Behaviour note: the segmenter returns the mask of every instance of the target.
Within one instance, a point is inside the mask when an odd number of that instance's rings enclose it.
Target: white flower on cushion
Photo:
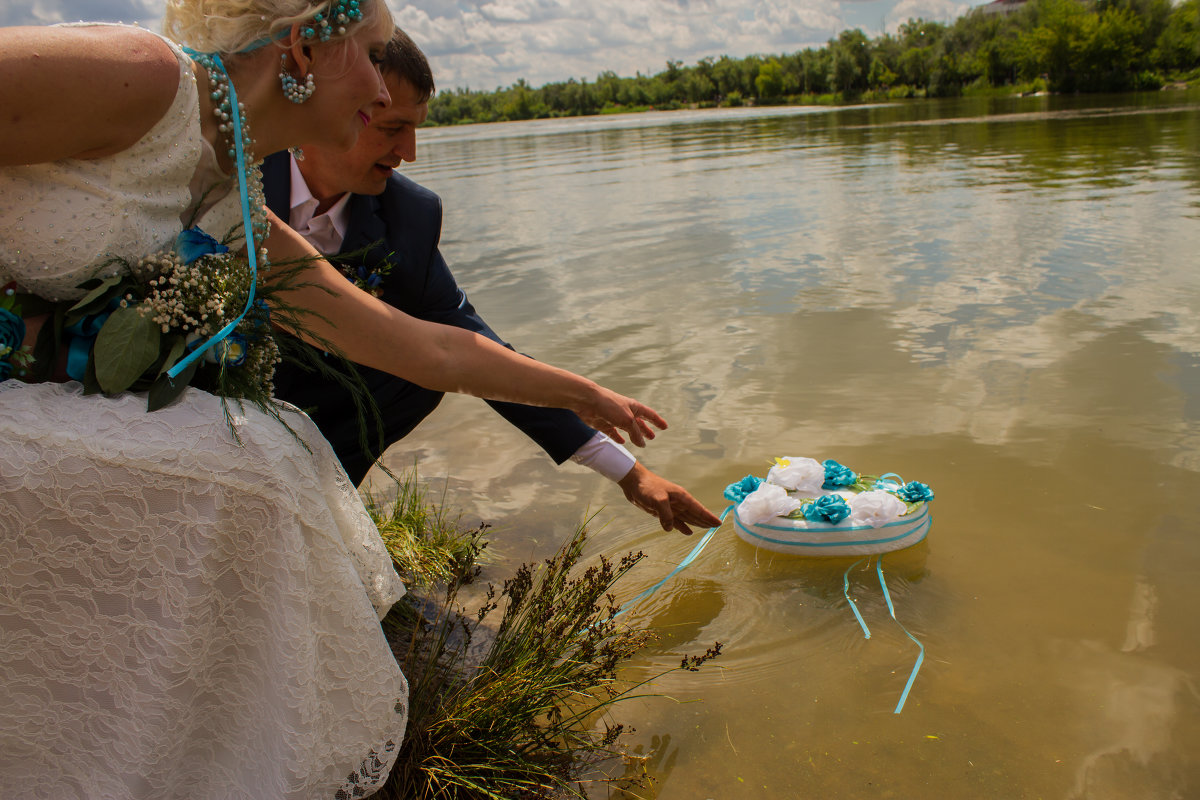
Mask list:
[[[760,487],[745,498],[738,508],[738,516],[745,524],[759,524],[764,523],[778,516],[786,515],[799,508],[802,504],[799,500],[789,497],[785,489],[781,486],[763,483]]]
[[[777,460],[777,465],[771,467],[766,478],[767,482],[781,486],[786,489],[813,495],[820,492],[825,476],[825,467],[813,458],[789,457]]]
[[[873,490],[860,493],[850,498],[849,503],[851,510],[851,522],[855,524],[864,524],[877,528],[895,521],[906,511],[907,507],[905,503],[887,491],[879,490]]]

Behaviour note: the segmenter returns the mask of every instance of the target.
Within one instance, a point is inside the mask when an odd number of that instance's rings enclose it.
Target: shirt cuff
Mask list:
[[[629,451],[602,432],[596,432],[594,436],[586,442],[571,456],[571,460],[596,472],[617,483],[626,476],[636,463],[636,459]]]

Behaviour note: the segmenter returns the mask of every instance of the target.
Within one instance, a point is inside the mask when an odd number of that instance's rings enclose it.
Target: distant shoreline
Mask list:
[[[437,129],[498,123],[565,120],[572,119],[594,119],[624,115],[633,116],[649,113],[661,113],[729,110],[762,111],[777,109],[823,108],[832,109],[862,107],[926,100],[939,100],[948,98],[919,96],[905,97],[881,97],[865,92],[863,96],[850,99],[828,95],[791,98],[786,102],[746,103],[736,106],[712,104],[693,104],[658,107],[654,106],[614,106],[589,114],[566,114],[544,117],[517,119],[477,120],[465,119],[442,125],[428,118],[420,127],[428,129]],[[1015,87],[988,88],[983,90],[967,91],[957,97],[964,99],[979,98],[1017,98],[1087,96],[1077,92],[1055,92],[1042,89],[1020,91]],[[1200,81],[1191,82],[1172,82],[1154,90],[1130,90],[1104,94],[1129,95],[1149,92],[1185,91],[1200,88]]]
[[[840,105],[920,98],[1052,93],[1062,94],[1143,91],[1200,83],[1200,0],[1112,0],[1104,3],[1075,0],[1008,0],[972,10],[951,24],[910,19],[895,32],[870,39],[860,29],[844,30],[825,45],[789,54],[707,57],[690,66],[671,59],[659,74],[622,77],[605,70],[592,81],[573,78],[535,88],[523,80],[495,91],[444,90],[429,101],[429,121],[441,125],[596,115],[691,108],[779,105]]]

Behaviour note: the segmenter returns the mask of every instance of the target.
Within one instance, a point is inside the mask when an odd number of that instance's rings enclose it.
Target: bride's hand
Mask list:
[[[598,386],[589,405],[575,410],[586,423],[609,436],[615,441],[623,444],[625,440],[620,431],[625,431],[634,445],[644,448],[646,440],[655,438],[656,434],[651,424],[662,430],[668,427],[666,421],[653,409],[635,400]]]

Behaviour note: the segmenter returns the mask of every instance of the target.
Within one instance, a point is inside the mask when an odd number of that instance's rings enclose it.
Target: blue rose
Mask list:
[[[232,333],[214,345],[212,349],[216,355],[216,359],[228,366],[239,366],[245,361],[247,349],[247,341],[243,335],[236,333]]]
[[[724,497],[734,503],[740,503],[749,495],[755,491],[762,484],[763,480],[752,475],[748,475],[740,481],[729,485],[724,491]]]
[[[247,318],[252,320],[256,330],[268,327],[270,319],[270,307],[261,297],[257,297],[253,302],[251,311],[248,313]]]
[[[835,524],[850,516],[851,510],[844,498],[836,495],[825,495],[818,498],[813,502],[802,507],[802,512],[806,520],[813,522],[826,522]]]
[[[24,340],[26,332],[26,327],[23,319],[7,309],[0,308],[0,380],[5,380],[11,376],[12,368],[11,358],[20,348]]]
[[[852,485],[857,481],[857,477],[855,473],[848,468],[829,458],[822,463],[825,469],[825,478],[822,488],[827,490],[831,490]]]
[[[917,481],[913,481],[906,484],[897,491],[897,496],[909,503],[915,503],[934,500],[934,493],[928,485]]]
[[[212,237],[198,228],[190,228],[180,232],[176,238],[175,247],[177,253],[185,264],[190,264],[202,257],[214,254],[220,254],[228,252],[229,248],[221,244]]]

